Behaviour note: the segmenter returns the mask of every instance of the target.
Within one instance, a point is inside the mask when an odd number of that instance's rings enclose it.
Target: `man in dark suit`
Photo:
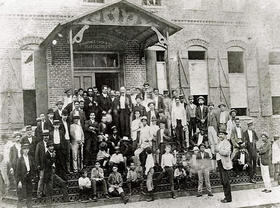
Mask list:
[[[37,197],[40,198],[41,198],[43,193],[44,193],[44,185],[43,181],[44,173],[43,169],[44,167],[44,156],[47,150],[47,143],[49,139],[49,132],[50,131],[46,130],[42,132],[43,140],[38,143],[36,147],[35,156],[35,162],[37,169],[39,172],[39,178],[37,192]]]
[[[113,91],[111,91],[112,108],[112,118],[114,126],[116,126],[116,127],[118,130],[118,132],[120,128],[119,119],[119,95],[115,95],[117,94]]]
[[[133,115],[133,121],[135,118],[135,111],[139,111],[140,113],[141,118],[142,116],[146,116],[147,112],[146,113],[146,108],[140,103],[142,103],[142,99],[141,94],[138,94],[135,99],[136,99],[136,104],[132,107]]]
[[[84,164],[87,165],[91,165],[91,161],[95,161],[98,150],[97,146],[98,142],[98,137],[97,139],[98,131],[98,124],[95,119],[95,114],[96,113],[92,112],[90,114],[90,119],[85,121],[85,160]]]
[[[53,126],[54,116],[54,112],[52,108],[50,108],[49,110],[48,108],[46,123],[46,129],[50,130],[48,131],[51,132],[52,132],[54,128]]]
[[[64,201],[70,201],[68,197],[67,187],[66,182],[55,173],[55,168],[56,152],[54,151],[54,147],[53,140],[52,142],[51,140],[47,142],[47,147],[48,149],[44,156],[44,183],[46,183],[46,194],[48,198],[47,201],[47,203],[51,203],[52,199],[53,191],[53,185],[54,183],[62,189],[63,197]]]
[[[32,180],[34,177],[34,170],[35,172],[33,160],[29,154],[29,143],[22,143],[21,150],[22,148],[22,155],[19,159],[17,163],[17,168],[16,182],[17,186],[18,202],[17,207],[22,207],[26,199],[26,202],[27,208],[31,208],[32,206],[32,193],[33,189],[32,184]]]
[[[35,158],[35,152],[37,143],[38,143],[35,136],[32,136],[32,129],[31,125],[27,125],[29,126],[26,126],[26,136],[22,138],[22,141],[21,142],[25,144],[29,144],[30,145],[28,153],[32,158]]]
[[[60,120],[61,122],[62,116],[61,118],[64,103],[62,102],[64,101],[60,100],[56,103],[57,109],[54,113],[54,120]]]
[[[86,117],[87,120],[91,119],[90,118],[90,114],[93,113],[96,115],[97,115],[99,110],[97,102],[96,97],[95,98],[93,94],[93,90],[92,88],[88,88],[87,92],[89,97],[85,98],[84,103],[84,110]]]
[[[248,129],[244,132],[243,136],[246,147],[247,151],[248,150],[250,161],[251,170],[252,172],[250,174],[251,178],[256,174],[257,158],[257,151],[256,144],[258,140],[257,134],[256,133],[253,129],[253,122],[251,121],[247,123]]]
[[[70,140],[70,122],[68,118],[68,114],[67,110],[64,109],[62,112],[62,118],[60,128],[62,131],[64,136],[65,142],[65,155],[67,170],[68,174],[70,171],[70,147],[71,149]]]
[[[200,129],[206,129],[207,127],[207,120],[208,110],[207,106],[204,105],[205,101],[204,97],[203,96],[199,96],[198,98],[198,102],[199,106],[196,109],[196,113],[197,127]]]
[[[74,102],[78,100],[78,98],[76,94],[75,93],[72,97],[72,102],[67,105],[64,109],[68,112],[68,116],[69,116],[71,111],[73,111],[75,107],[74,106]]]
[[[41,141],[42,141],[42,134],[43,130],[44,130],[48,129],[46,127],[46,119],[44,114],[40,114],[40,122],[37,123],[37,126],[35,130],[35,136],[38,142]]]
[[[121,137],[130,135],[130,114],[132,110],[132,104],[131,99],[129,95],[126,95],[126,91],[125,87],[121,87],[120,90],[120,97],[116,98],[117,100],[116,102],[118,103],[119,121],[120,128],[119,131]]]
[[[164,106],[163,99],[159,94],[159,90],[158,88],[154,88],[154,94],[153,99],[155,103],[155,108],[156,110],[160,110],[165,108]]]
[[[10,173],[15,177],[17,174],[17,164],[18,160],[21,156],[21,143],[22,135],[19,133],[15,133],[14,138],[15,136],[15,144],[10,148],[9,159],[9,165]]]
[[[99,116],[101,119],[101,115],[104,114],[111,113],[112,103],[112,101],[108,93],[108,89],[107,85],[103,85],[102,88],[102,92],[98,98],[98,104],[100,111],[100,116]]]
[[[148,105],[148,106],[150,109],[147,113],[148,125],[151,125],[151,120],[152,122],[151,118],[153,118],[153,117],[157,119],[159,118],[159,114],[157,110],[155,110],[155,104],[154,102],[150,102]]]

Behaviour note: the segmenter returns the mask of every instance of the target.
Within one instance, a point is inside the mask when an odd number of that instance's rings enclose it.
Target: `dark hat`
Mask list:
[[[63,117],[64,116],[68,116],[68,111],[64,109],[62,112]]]
[[[160,122],[159,123],[167,124],[165,123],[167,122],[163,119],[162,119],[158,121]]]
[[[237,113],[238,112],[234,109],[231,109],[230,114],[229,112],[230,116],[233,112]]]
[[[203,96],[199,96],[197,99],[197,100],[201,99],[205,101],[205,98]]]
[[[142,116],[141,118],[141,122],[143,120],[149,121],[148,120],[146,116]]]
[[[163,94],[169,94],[169,90],[163,90]]]
[[[82,91],[80,90],[84,91],[83,88],[79,88],[78,91]]]
[[[29,149],[30,145],[27,143],[22,143],[21,145],[21,149]]]
[[[64,102],[62,100],[58,100],[56,104],[57,105],[62,104],[63,106]]]
[[[181,94],[179,96],[180,99],[184,98],[184,96],[185,95]]]
[[[67,92],[73,89],[70,88],[68,88],[64,90],[64,93],[68,93]]]
[[[208,106],[211,107],[209,106],[213,106],[214,108],[214,103],[213,102],[209,102]]]
[[[155,105],[155,102],[151,102],[149,103],[148,104],[148,108],[151,104]]]
[[[75,115],[74,114],[73,119],[80,119],[80,116],[79,115]]]
[[[163,109],[159,109],[158,112],[159,113],[164,113],[164,110]]]
[[[38,117],[36,119],[37,122],[41,121],[41,119],[42,118]]]
[[[200,149],[202,145],[203,146],[205,147],[205,144],[203,143],[202,142],[199,146]]]
[[[48,140],[50,141],[47,141],[47,146],[46,144],[47,147],[54,146],[54,144],[52,140]]]
[[[227,106],[223,103],[221,103],[217,106],[220,108],[222,106],[226,107]]]
[[[42,135],[43,136],[49,136],[49,130],[43,130]]]
[[[226,135],[229,134],[225,131],[227,130],[221,129],[220,129],[219,133],[222,133]]]
[[[141,94],[137,94],[135,98],[135,99],[139,99],[137,98],[141,99],[142,99],[142,98]]]
[[[118,164],[113,164],[112,169],[114,168],[118,168]]]
[[[146,153],[149,154],[153,153],[152,152],[152,151],[151,147],[147,147],[146,149]]]
[[[151,119],[151,121],[157,121],[157,118],[153,116]]]
[[[252,120],[248,122],[247,125],[249,126],[253,125],[253,121]]]
[[[151,85],[147,82],[146,82],[142,85],[144,86],[148,85],[149,86]]]
[[[54,112],[52,108],[49,108],[47,114],[51,114],[52,113],[53,115]]]
[[[193,100],[194,98],[191,94],[188,98],[189,100]]]
[[[54,120],[53,123],[53,125],[60,125],[60,120]]]
[[[155,91],[156,90],[160,90],[157,88],[152,89]]]
[[[25,128],[26,131],[31,130],[32,130],[32,126],[31,125],[27,125]]]
[[[275,136],[274,134],[274,140],[276,140],[280,138],[280,137],[277,133]]]

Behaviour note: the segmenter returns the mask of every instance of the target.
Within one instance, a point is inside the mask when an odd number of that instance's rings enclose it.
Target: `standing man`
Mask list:
[[[35,132],[35,136],[38,142],[41,141],[42,141],[42,133],[46,128],[47,130],[46,125],[46,119],[44,114],[40,114],[40,122],[37,123],[37,126]]]
[[[150,102],[148,105],[149,109],[150,109],[147,113],[148,125],[151,126],[152,122],[152,118],[154,118],[158,119],[159,117],[158,111],[156,110],[155,109],[155,104],[154,102]]]
[[[165,108],[164,107],[163,99],[159,94],[159,90],[158,88],[154,88],[154,93],[153,98],[155,105],[155,110],[157,110],[157,111]]]
[[[29,153],[29,143],[22,143],[21,150],[22,148],[22,155],[19,159],[17,163],[17,171],[16,182],[17,186],[18,202],[17,207],[19,208],[23,207],[23,204],[26,199],[26,202],[27,208],[31,208],[32,206],[32,193],[33,189],[32,184],[32,180],[34,176],[34,170],[35,172],[33,160],[30,156]]]
[[[84,109],[86,117],[86,119],[91,119],[89,118],[91,113],[95,113],[93,114],[98,115],[98,105],[96,101],[96,97],[94,97],[93,90],[92,88],[88,88],[87,90],[88,96],[89,97],[85,98],[84,103]]]
[[[60,120],[61,122],[62,116],[63,105],[64,105],[62,100],[59,100],[59,102],[58,100],[56,104],[57,108],[57,109],[54,113],[54,120]]]
[[[233,127],[234,129],[236,125],[235,123],[236,115],[237,115],[237,111],[234,109],[233,108],[230,112],[230,120],[228,120],[226,130],[228,134],[227,137],[228,140],[230,140],[232,131]]]
[[[100,111],[98,112],[100,113],[99,117],[101,120],[101,115],[104,114],[111,113],[112,103],[112,101],[108,93],[108,89],[107,85],[103,85],[102,88],[102,92],[100,96],[98,97],[98,101],[97,101],[99,108]]]
[[[211,101],[209,104],[208,110],[209,109],[207,118],[208,134],[208,139],[211,149],[212,154],[216,153],[215,152],[215,146],[217,145],[218,141],[218,135],[217,137],[218,127],[219,123],[217,114],[214,111],[214,105]]]
[[[67,89],[63,92],[66,94],[63,98],[63,104],[64,102],[63,108],[65,108],[68,104],[72,103],[72,89],[70,88]]]
[[[175,104],[172,108],[171,118],[172,120],[172,126],[173,130],[176,128],[177,124],[177,120],[181,120],[182,125],[185,126],[187,125],[187,122],[186,111],[184,107],[184,104],[181,103],[179,97],[176,97],[175,100]]]
[[[120,135],[121,137],[130,135],[130,114],[132,110],[132,104],[130,96],[126,95],[126,91],[125,87],[121,87],[120,89],[120,93],[121,93],[119,98],[116,99],[118,99],[119,111],[119,115],[120,131]]]
[[[70,170],[70,147],[71,149],[70,140],[70,128],[68,118],[68,114],[67,110],[64,109],[62,112],[62,118],[61,125],[60,127],[64,135],[65,141],[65,152],[67,171],[69,174]]]
[[[29,148],[27,149],[29,149],[28,153],[31,158],[34,159],[35,157],[35,152],[37,143],[38,143],[36,139],[32,134],[32,129],[31,125],[27,125],[29,126],[26,126],[26,136],[22,138],[22,143],[27,144],[29,144]]]
[[[187,117],[187,121],[189,125],[188,127],[189,129],[189,139],[192,139],[193,136],[196,132],[196,108],[197,108],[195,104],[194,103],[193,104],[194,100],[193,96],[189,96],[189,103],[186,107]]]
[[[53,125],[54,116],[54,112],[52,108],[50,108],[49,110],[48,108],[46,123],[46,129],[50,130],[48,131],[51,132],[52,132],[54,128]]]
[[[256,174],[257,158],[257,149],[256,145],[258,140],[257,134],[256,133],[254,129],[253,131],[253,121],[249,121],[247,124],[248,128],[244,133],[244,141],[249,154],[250,166],[252,167],[251,170],[252,171],[250,175],[251,177],[251,178]]]
[[[80,102],[78,101],[74,101],[74,110],[70,112],[69,119],[71,124],[72,123],[73,123],[74,118],[72,117],[77,116],[79,116],[79,122],[78,120],[79,126],[80,124],[83,129],[84,129],[85,120],[86,120],[85,114],[83,110],[80,107]]]
[[[226,105],[223,103],[219,104],[218,106],[220,110],[219,113],[219,128],[221,128],[225,129],[228,121],[230,118],[229,113],[226,109]]]
[[[224,203],[228,203],[232,201],[231,189],[230,182],[229,173],[228,173],[232,168],[232,162],[230,157],[231,153],[231,145],[229,141],[226,137],[227,133],[225,130],[221,129],[219,133],[219,139],[220,141],[216,147],[216,158],[218,167],[220,174],[220,179],[222,184],[225,197],[221,202]]]
[[[196,114],[197,126],[199,129],[203,129],[206,130],[207,128],[207,123],[208,109],[206,105],[205,107],[205,98],[203,96],[199,96],[198,99],[198,103],[199,105],[196,109]]]

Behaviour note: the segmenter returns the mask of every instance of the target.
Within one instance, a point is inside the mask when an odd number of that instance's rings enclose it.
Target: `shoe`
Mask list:
[[[176,199],[176,197],[175,193],[172,193],[172,199]]]
[[[208,196],[213,197],[211,196],[215,196],[211,193],[212,192],[208,193]]]
[[[95,202],[97,202],[97,197],[95,195],[93,198],[94,203]]]
[[[129,200],[129,198],[127,196],[124,200],[124,204],[127,204]]]
[[[109,195],[105,195],[106,200],[107,199],[110,199]]]
[[[225,199],[221,200],[222,203],[230,203],[232,201],[229,201]]]
[[[250,179],[250,182],[255,184],[257,182],[253,179]]]
[[[200,192],[199,195],[198,193],[196,197],[202,197],[203,196]]]
[[[268,190],[264,193],[271,193],[272,191],[271,190]]]
[[[266,192],[267,190],[268,189],[263,189],[262,192]]]

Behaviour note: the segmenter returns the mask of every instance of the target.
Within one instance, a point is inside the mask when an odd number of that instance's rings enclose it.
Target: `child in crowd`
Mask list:
[[[182,163],[180,163],[177,167],[174,172],[174,176],[175,180],[176,181],[178,186],[178,190],[180,190],[183,185],[184,188],[185,184],[186,178],[187,175]]]
[[[97,201],[97,185],[101,184],[102,185],[102,189],[103,193],[107,199],[109,199],[107,187],[106,181],[104,177],[104,170],[100,167],[100,163],[98,162],[96,162],[94,167],[91,172],[91,182],[93,190],[94,197],[93,200],[96,201]]]
[[[128,202],[129,198],[125,196],[122,186],[123,184],[123,180],[121,175],[118,171],[118,166],[116,165],[114,165],[112,169],[114,171],[109,175],[108,180],[109,189],[108,190],[111,195],[116,196],[120,195],[125,205]]]
[[[121,174],[123,174],[125,169],[125,158],[124,158],[122,153],[120,153],[120,149],[117,145],[115,148],[115,152],[111,157],[109,161],[110,165],[110,167],[114,167],[112,166],[117,165],[118,169]]]
[[[81,171],[82,175],[78,180],[79,190],[79,201],[83,201],[82,200],[83,195],[86,195],[89,200],[91,200],[90,196],[91,188],[91,182],[88,176],[87,175],[87,170],[84,169]]]
[[[97,155],[97,160],[102,166],[103,167],[107,167],[108,163],[110,159],[110,154],[108,153],[107,146],[106,142],[101,142],[99,146],[99,151]]]
[[[141,115],[139,110],[138,110],[134,111],[134,113],[135,118],[131,123],[131,136],[133,144],[133,151],[135,151],[137,147],[138,142],[139,144],[139,139],[141,127],[142,126],[140,116]]]
[[[133,194],[132,193],[132,188],[140,186],[140,189],[142,193],[143,191],[143,170],[141,166],[139,165],[136,166],[134,162],[132,162],[128,170],[127,177],[127,183],[129,190],[129,195]]]

